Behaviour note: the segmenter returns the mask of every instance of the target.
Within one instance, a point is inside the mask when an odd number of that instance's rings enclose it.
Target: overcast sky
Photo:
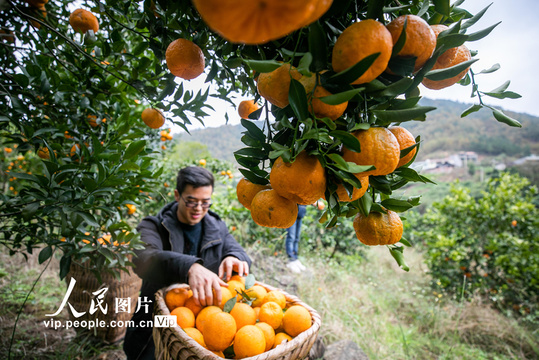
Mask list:
[[[523,96],[519,99],[508,99],[500,100],[486,97],[482,98],[487,104],[508,110],[526,113],[539,116],[539,109],[536,103],[539,97],[539,80],[537,73],[539,54],[539,23],[536,18],[539,11],[539,0],[467,0],[461,6],[474,14],[492,3],[492,5],[480,21],[467,31],[469,33],[476,32],[500,21],[500,25],[493,30],[489,36],[478,41],[465,44],[472,50],[477,50],[479,60],[471,66],[475,73],[488,68],[497,63],[502,67],[494,73],[475,76],[480,89],[485,92],[495,89],[509,79],[511,83],[508,89]],[[420,87],[423,96],[427,98],[447,99],[471,104],[477,102],[477,98],[470,98],[471,86],[465,87],[458,85],[436,91]],[[219,126],[225,124],[225,113],[229,114],[229,124],[236,124],[241,121],[235,109],[229,104],[216,100],[211,102],[216,111],[204,120],[207,127]],[[196,90],[206,87],[204,74],[198,78],[189,82],[185,82],[184,86]],[[199,122],[195,120],[189,130],[201,127]],[[237,104],[243,99],[238,95],[233,95]]]

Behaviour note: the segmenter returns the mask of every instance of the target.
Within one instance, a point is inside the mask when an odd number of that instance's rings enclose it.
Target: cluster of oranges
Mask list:
[[[279,290],[268,290],[260,285],[252,285],[246,289],[245,278],[235,275],[228,282],[228,287],[221,287],[222,301],[218,306],[212,305],[202,307],[196,303],[191,291],[185,288],[174,288],[165,293],[165,302],[172,315],[176,316],[178,325],[182,328],[185,333],[203,347],[221,357],[233,358],[237,359],[255,356],[275,348],[284,342],[289,341],[311,327],[312,320],[309,311],[301,305],[288,305],[285,295]]]

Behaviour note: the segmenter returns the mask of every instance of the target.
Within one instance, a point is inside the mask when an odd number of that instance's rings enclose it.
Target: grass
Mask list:
[[[326,345],[342,339],[352,340],[362,348],[371,360],[430,359],[491,359],[495,360],[539,358],[538,335],[522,326],[515,320],[508,318],[478,302],[461,303],[431,289],[420,254],[407,249],[407,261],[412,269],[407,273],[398,268],[386,249],[382,247],[366,249],[367,259],[338,256],[338,261],[311,255],[304,259],[311,271],[291,278],[279,257],[272,256],[273,251],[259,245],[251,250],[260,266],[253,267],[254,276],[269,284],[285,288],[316,309],[323,316],[320,334]],[[25,308],[18,326],[13,349],[13,358],[66,359],[74,358],[95,359],[112,354],[118,359],[124,358],[120,345],[105,345],[71,331],[47,329],[42,323],[46,314],[56,310],[64,295],[67,286],[57,278],[57,263],[53,262],[37,285],[35,292]],[[23,259],[0,254],[1,263],[0,296],[4,311],[0,319],[0,358],[7,358],[7,350],[17,310],[42,268],[32,256],[27,264]],[[68,317],[65,309],[62,316]]]

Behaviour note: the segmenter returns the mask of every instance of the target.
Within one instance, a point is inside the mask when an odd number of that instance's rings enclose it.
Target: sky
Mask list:
[[[466,43],[470,50],[478,50],[478,61],[471,66],[475,74],[496,64],[500,64],[500,69],[494,73],[477,75],[476,80],[480,90],[487,92],[496,88],[508,80],[512,81],[507,91],[513,91],[523,96],[519,99],[508,99],[500,100],[483,96],[484,102],[497,108],[539,116],[539,108],[535,102],[539,92],[539,83],[536,69],[539,65],[539,24],[537,17],[539,10],[539,0],[467,0],[460,6],[474,14],[492,4],[484,16],[472,27],[468,29],[468,34],[481,30],[502,21],[487,37],[475,42]],[[470,98],[471,86],[462,87],[458,84],[442,90],[430,90],[420,85],[421,96],[433,99],[444,99],[467,103],[477,103],[477,98]],[[216,111],[204,120],[206,127],[213,127],[225,125],[225,113],[228,113],[229,120],[228,124],[237,124],[241,122],[234,106],[217,99],[209,101]],[[205,75],[203,74],[196,79],[184,82],[184,88],[196,91],[207,88],[208,84],[204,84]],[[245,99],[238,94],[232,94],[233,100],[236,104]],[[187,127],[191,130],[203,127],[198,121],[194,120],[192,126]]]

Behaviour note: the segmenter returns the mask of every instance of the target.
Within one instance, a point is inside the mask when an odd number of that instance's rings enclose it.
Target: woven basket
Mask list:
[[[193,360],[197,359],[206,360],[222,360],[222,359],[200,345],[183,331],[179,326],[169,327],[153,327],[153,335],[155,346],[155,355],[157,360]],[[262,354],[252,357],[246,358],[243,360],[287,360],[306,359],[316,339],[316,337],[321,325],[321,319],[318,313],[312,308],[303,302],[297,297],[289,294],[281,290],[259,282],[255,283],[264,287],[267,291],[274,290],[279,290],[285,295],[287,303],[287,307],[294,305],[302,305],[310,312],[312,319],[312,323],[311,327],[288,342],[280,345],[276,348]],[[188,285],[181,285],[177,284],[164,289],[159,290],[156,294],[156,299],[154,311],[154,315],[169,315],[170,313],[165,303],[164,298],[167,291],[173,288],[189,288]]]
[[[108,273],[101,273],[102,283],[99,282],[95,275],[88,269],[78,264],[72,263],[70,270],[66,279],[68,285],[72,276],[77,281],[68,301],[78,312],[87,312],[82,316],[75,319],[70,311],[71,320],[85,321],[94,320],[105,321],[106,327],[96,327],[90,330],[91,335],[107,343],[114,343],[123,339],[126,331],[127,325],[121,326],[109,326],[112,321],[121,321],[126,322],[130,320],[136,308],[142,281],[130,268],[129,274],[122,270],[119,279]],[[96,296],[91,293],[105,287],[109,287],[102,302],[103,309],[107,305],[107,312],[105,315],[98,306],[95,314],[90,314],[89,310],[91,305],[91,301]],[[116,312],[116,298],[129,299],[130,305],[130,312]],[[79,329],[75,329],[82,331],[88,330]]]

